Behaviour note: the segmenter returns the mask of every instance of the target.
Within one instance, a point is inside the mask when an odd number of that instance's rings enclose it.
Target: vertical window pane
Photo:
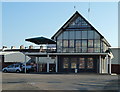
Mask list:
[[[58,37],[57,39],[60,40],[62,39],[62,32]]]
[[[88,47],[93,47],[93,40],[88,40]]]
[[[100,39],[100,35],[96,32],[95,33],[95,39]]]
[[[71,58],[71,68],[77,68],[77,58]]]
[[[63,47],[68,47],[68,40],[63,40]]]
[[[63,34],[63,39],[68,39],[68,31],[64,31]]]
[[[62,52],[62,40],[57,40],[57,52]]]
[[[91,69],[95,67],[93,67],[93,61],[94,63],[93,58],[88,58],[87,64],[87,68]]]
[[[94,40],[94,47],[100,47],[100,40]]]
[[[69,66],[69,59],[67,58],[63,58],[63,68],[68,68]]]
[[[85,67],[85,58],[80,58],[79,64],[79,68],[82,69],[86,68]]]
[[[87,31],[82,31],[82,39],[87,39]]]
[[[74,47],[74,40],[69,40],[69,47]]]
[[[76,39],[81,39],[81,31],[76,31]]]
[[[87,47],[87,40],[82,40],[82,47]]]
[[[92,34],[95,32],[91,31],[88,31],[88,39],[94,39],[94,35]]]
[[[75,48],[76,52],[81,52],[81,40],[76,40],[75,44],[76,48],[75,46],[76,50]]]
[[[74,35],[76,35],[74,33],[76,32],[74,31],[69,31],[69,39],[75,39]]]

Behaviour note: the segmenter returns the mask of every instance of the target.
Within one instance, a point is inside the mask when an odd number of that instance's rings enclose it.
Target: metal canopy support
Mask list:
[[[58,72],[58,57],[56,55],[56,72]]]
[[[25,74],[26,72],[26,54],[25,56]]]
[[[37,73],[38,71],[39,73],[38,68],[39,57],[37,57]]]
[[[108,67],[108,55],[106,55],[106,69],[107,73],[109,73],[108,70],[109,70]]]
[[[47,72],[49,72],[49,60],[47,63]],[[49,54],[47,54],[48,59],[49,58]]]
[[[102,67],[101,69],[102,65],[101,62],[102,64],[101,59],[101,54],[99,57],[99,73],[102,73]]]
[[[109,57],[109,74],[111,74],[111,57]]]

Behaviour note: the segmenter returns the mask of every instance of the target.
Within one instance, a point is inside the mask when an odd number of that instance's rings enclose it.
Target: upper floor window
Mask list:
[[[82,39],[87,39],[87,31],[82,31]]]

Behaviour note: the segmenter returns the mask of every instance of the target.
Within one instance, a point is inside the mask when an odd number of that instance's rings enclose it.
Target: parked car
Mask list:
[[[22,72],[22,65],[18,64],[13,64],[11,65],[10,65],[2,69],[3,72]]]
[[[22,63],[15,63],[17,64],[13,64],[6,67],[1,70],[4,72],[17,72],[17,73],[21,72],[25,72],[25,65]],[[32,66],[30,65],[26,65],[26,72],[30,72],[32,70]]]

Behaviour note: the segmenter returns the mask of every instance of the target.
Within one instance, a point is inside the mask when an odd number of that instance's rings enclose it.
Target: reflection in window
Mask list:
[[[87,39],[87,31],[82,31],[82,39]]]
[[[68,40],[63,40],[63,47],[68,47]]]
[[[75,52],[81,52],[81,47],[76,47],[75,50]]]
[[[87,40],[82,40],[82,47],[87,47]]]
[[[81,39],[81,31],[77,31],[75,32],[76,34],[76,39]]]
[[[69,63],[69,59],[67,58],[63,58],[63,68],[68,68],[69,66],[68,67]]]
[[[94,39],[94,34],[93,33],[95,32],[91,31],[88,31],[88,39]]]
[[[74,47],[74,40],[69,40],[69,47]]]
[[[68,39],[68,31],[64,31],[63,35],[63,39]]]
[[[93,67],[93,61],[94,63],[93,58],[88,58],[87,64],[87,68],[92,69]]]
[[[80,58],[79,64],[79,68],[82,69],[86,68],[85,67],[85,58]]]
[[[81,40],[76,40],[76,44],[75,42],[76,47],[81,47]]]
[[[88,47],[93,47],[93,40],[88,40]]]
[[[77,58],[71,58],[71,68],[77,68]]]
[[[100,40],[94,40],[94,47],[100,47]]]

